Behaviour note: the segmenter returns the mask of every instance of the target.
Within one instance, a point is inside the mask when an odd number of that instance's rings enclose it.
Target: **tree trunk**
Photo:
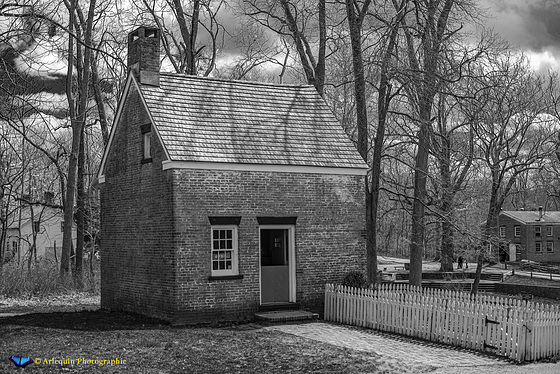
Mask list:
[[[412,212],[412,226],[410,250],[410,274],[409,283],[412,285],[421,286],[422,278],[423,245],[425,232],[425,225],[424,218],[425,214],[426,190],[428,166],[430,127],[430,122],[431,102],[427,101],[421,113],[421,121],[418,136],[418,141],[417,152],[415,160],[414,187],[414,196]]]
[[[74,279],[76,284],[80,289],[82,286],[83,268],[82,264],[83,258],[85,215],[85,188],[84,184],[85,148],[85,133],[83,125],[80,138],[77,172],[77,207],[76,214],[77,238],[76,243],[75,266]]]

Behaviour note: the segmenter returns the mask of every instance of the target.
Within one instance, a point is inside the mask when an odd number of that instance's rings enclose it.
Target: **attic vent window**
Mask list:
[[[142,142],[142,159],[141,163],[148,163],[152,162],[151,145],[152,141],[152,137],[151,124],[149,124],[141,126]]]

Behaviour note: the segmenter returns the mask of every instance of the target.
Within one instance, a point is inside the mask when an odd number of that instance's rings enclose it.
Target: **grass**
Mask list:
[[[59,277],[59,264],[50,260],[41,258],[36,262],[32,262],[29,268],[26,261],[22,261],[19,265],[16,261],[11,261],[3,265],[0,269],[0,295],[7,297],[21,298],[44,297],[55,295],[65,295],[70,293],[86,291],[93,294],[99,294],[100,288],[100,265],[98,260],[93,261],[93,271],[89,270],[88,262],[84,262],[83,281],[81,285],[77,285],[70,275],[63,278]]]
[[[28,373],[58,373],[64,371],[83,373],[101,373],[122,371],[152,373],[301,373],[376,373],[415,372],[410,368],[393,362],[374,353],[364,353],[310,340],[276,331],[264,329],[258,324],[232,325],[225,326],[173,327],[157,320],[133,314],[109,312],[100,310],[86,310],[70,312],[58,311],[63,305],[50,306],[48,313],[38,313],[0,318],[0,372],[11,372],[16,367],[9,360],[10,355],[20,355],[42,360],[40,364],[32,363],[24,369]],[[79,358],[91,360],[127,360],[124,365],[77,364]],[[44,364],[44,359],[68,360],[74,358],[74,364]],[[86,307],[87,300],[81,304]]]

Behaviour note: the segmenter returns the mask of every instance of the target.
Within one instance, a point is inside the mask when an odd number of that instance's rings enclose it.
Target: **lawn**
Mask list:
[[[122,371],[152,373],[374,373],[413,372],[411,367],[396,366],[375,354],[368,354],[306,339],[283,333],[264,329],[258,324],[186,327],[173,327],[157,320],[132,314],[93,310],[88,300],[73,297],[74,303],[65,305],[63,301],[35,301],[17,305],[14,301],[0,300],[0,312],[39,310],[43,312],[0,318],[0,372],[8,373],[17,368],[8,358],[13,355],[25,356],[41,360],[40,364],[32,363],[25,368],[25,372],[35,373],[84,372],[118,372]],[[82,363],[85,360],[118,360],[124,363],[116,364]],[[74,364],[44,363],[49,360],[74,360]]]

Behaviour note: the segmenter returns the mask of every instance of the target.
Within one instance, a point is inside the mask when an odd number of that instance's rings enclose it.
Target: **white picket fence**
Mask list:
[[[481,351],[488,351],[520,362],[531,361],[560,354],[560,307],[507,298],[484,295],[472,296],[467,292],[432,289],[425,289],[404,284],[383,284],[376,290],[354,288],[337,285],[326,284],[324,320],[332,321],[390,332]]]

